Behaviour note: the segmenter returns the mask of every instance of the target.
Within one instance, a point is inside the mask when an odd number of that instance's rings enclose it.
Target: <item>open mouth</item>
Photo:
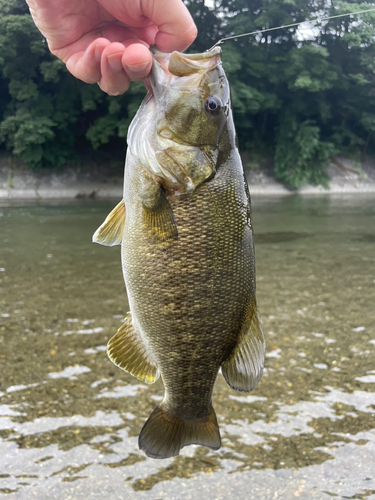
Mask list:
[[[176,84],[178,78],[185,77],[189,77],[189,85],[196,83],[200,80],[202,75],[216,67],[220,63],[221,47],[216,47],[210,51],[196,54],[186,54],[177,52],[167,53],[160,52],[155,46],[151,46],[150,49],[154,56],[154,62],[150,77],[150,83],[154,92],[158,84],[169,85]]]

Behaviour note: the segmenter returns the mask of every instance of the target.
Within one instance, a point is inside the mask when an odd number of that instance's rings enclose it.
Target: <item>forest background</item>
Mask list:
[[[370,2],[323,0],[211,0],[208,5],[202,0],[185,0],[186,4],[198,26],[199,36],[188,52],[201,52],[209,48],[222,37],[308,20],[319,20],[315,23],[275,31],[226,42],[223,46],[223,62],[231,87],[234,116],[240,147],[251,160],[246,166],[250,168],[265,159],[270,160],[275,177],[294,190],[305,183],[326,184],[326,162],[337,154],[359,160],[375,154],[375,11],[319,22],[325,17],[375,8],[375,4]],[[0,0],[0,148],[13,158],[19,158],[31,169],[58,169],[68,165],[78,167],[89,157],[100,158],[109,169],[122,168],[127,129],[146,91],[141,83],[132,84],[129,91],[118,97],[107,96],[95,85],[87,85],[70,75],[62,62],[50,54],[46,42],[33,23],[26,4],[23,0]]]

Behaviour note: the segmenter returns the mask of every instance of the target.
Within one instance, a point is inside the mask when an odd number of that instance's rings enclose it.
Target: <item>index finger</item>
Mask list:
[[[181,0],[155,0],[153,1],[145,1],[141,2],[143,13],[150,21],[158,27],[158,32],[155,39],[155,44],[161,52],[183,51],[193,43],[197,35],[197,29],[193,20],[187,8]]]

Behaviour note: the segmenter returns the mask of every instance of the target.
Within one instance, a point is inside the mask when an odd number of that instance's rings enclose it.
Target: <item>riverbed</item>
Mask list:
[[[119,247],[107,248],[91,243],[91,235],[117,202],[90,200],[1,201],[0,212],[0,494],[9,499],[161,500],[282,499],[375,499],[375,195],[257,197],[253,199],[258,303],[267,343],[265,371],[259,386],[249,395],[229,389],[220,373],[215,386],[213,400],[224,444],[217,453],[196,445],[183,448],[181,456],[161,461],[148,458],[138,450],[137,437],[147,417],[163,396],[162,381],[148,387],[114,366],[106,355],[106,344],[120,326],[128,308],[121,268]]]

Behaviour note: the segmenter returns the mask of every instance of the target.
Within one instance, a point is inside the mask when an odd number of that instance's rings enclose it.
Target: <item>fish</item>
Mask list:
[[[130,309],[117,333],[108,343],[108,354],[113,363],[143,382],[153,384],[160,376],[164,385],[164,398],[151,414],[140,432],[138,444],[148,457],[162,459],[178,455],[181,448],[194,443],[217,451],[221,446],[221,437],[212,401],[213,388],[220,369],[230,388],[247,393],[256,387],[262,375],[265,353],[265,342],[256,302],[255,265],[250,195],[239,152],[232,111],[229,84],[222,65],[220,46],[200,54],[164,53],[151,46],[153,64],[149,79],[151,87],[128,129],[123,198],[93,235],[93,242],[109,246],[121,245],[121,260]]]

